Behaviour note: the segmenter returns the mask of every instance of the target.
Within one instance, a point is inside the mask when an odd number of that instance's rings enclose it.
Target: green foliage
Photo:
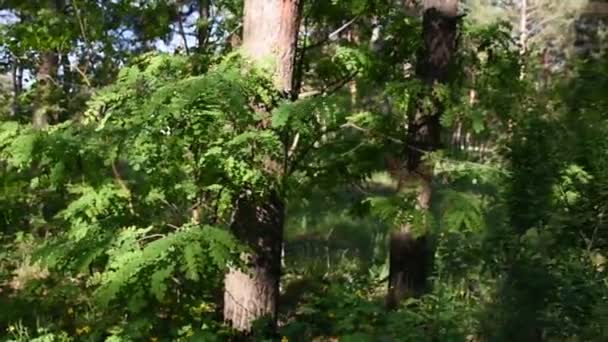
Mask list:
[[[235,196],[247,191],[261,198],[273,190],[287,203],[281,303],[278,332],[267,319],[256,323],[250,339],[277,340],[277,332],[291,341],[338,337],[347,341],[410,340],[414,341],[527,340],[541,336],[547,340],[605,340],[607,336],[606,215],[608,199],[607,111],[608,63],[590,60],[572,67],[571,73],[537,81],[532,62],[513,45],[510,26],[500,23],[484,26],[462,22],[457,56],[450,82],[429,89],[413,76],[421,43],[421,23],[388,1],[305,1],[303,51],[299,51],[302,90],[315,89],[320,94],[290,101],[277,91],[267,71],[236,54],[191,56],[136,52],[146,46],[119,47],[129,40],[113,38],[115,29],[132,28],[139,43],[168,37],[178,14],[174,4],[153,1],[135,5],[125,2],[76,2],[60,14],[35,2],[1,2],[27,20],[1,25],[2,56],[21,56],[52,49],[90,60],[93,92],[80,93],[85,77],[72,87],[62,78],[63,94],[48,103],[65,113],[75,110],[69,120],[38,130],[23,122],[36,92],[26,92],[13,99],[21,107],[15,117],[7,105],[0,109],[0,321],[3,341],[227,340],[237,336],[219,318],[223,276],[229,265],[243,266],[238,257],[245,250],[228,231],[233,219]],[[423,297],[406,299],[398,310],[386,312],[384,302],[388,272],[387,239],[391,231],[407,226],[428,237],[433,252],[432,287]],[[417,208],[416,176],[404,171],[409,117],[439,102],[442,106],[443,145],[423,158],[433,168],[431,209]],[[227,15],[212,31],[215,39],[236,27],[237,18]],[[239,1],[217,1],[213,10],[241,15]],[[104,47],[99,53],[79,54],[78,45]],[[114,61],[123,61],[133,51],[132,59],[114,74]],[[353,19],[343,32],[327,37],[327,33]],[[35,71],[36,63],[21,61],[13,65]],[[465,150],[481,145],[490,152]],[[397,169],[385,165],[393,157]],[[219,39],[213,47],[222,50]]]

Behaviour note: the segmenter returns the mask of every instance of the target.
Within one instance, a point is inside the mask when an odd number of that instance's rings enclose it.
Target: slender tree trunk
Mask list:
[[[52,50],[48,50],[40,52],[39,63],[36,77],[37,79],[37,97],[34,106],[32,121],[33,126],[37,128],[42,128],[48,125],[57,112],[54,110],[53,105],[55,94],[58,87],[57,73],[58,73],[59,56],[57,52]],[[46,6],[53,11],[60,12],[63,7],[63,0],[48,0]]]
[[[426,291],[432,256],[432,251],[429,245],[428,233],[416,234],[410,225],[403,225],[398,231],[392,234],[390,239],[389,284],[386,304],[388,309],[396,309],[403,297],[416,296]],[[457,0],[426,0],[424,4],[423,23],[423,49],[420,55],[417,68],[418,77],[430,88],[436,83],[448,82],[451,61],[456,48],[457,18]],[[419,180],[417,203],[418,210],[427,213],[431,205],[432,191],[432,166],[421,162],[424,152],[437,150],[440,145],[440,119],[443,109],[439,101],[434,101],[434,109],[424,112],[420,103],[410,114],[406,141],[407,172]]]
[[[19,101],[19,97],[21,94],[23,77],[22,76],[23,72],[22,71],[23,69],[19,60],[16,57],[12,64],[12,73],[11,71],[12,79],[13,92],[12,103],[11,116],[16,117],[20,111]]]
[[[521,0],[520,7],[520,18],[519,26],[520,32],[519,36],[520,48],[520,55],[522,59],[522,66],[520,72],[520,79],[523,79],[525,76],[525,68],[523,63],[523,59],[527,51],[528,45],[528,31],[527,27],[528,19],[528,4],[527,0]]]
[[[279,291],[279,285],[281,270],[281,249],[283,237],[284,213],[284,201],[277,192],[273,191],[268,197],[260,199],[244,195],[237,201],[234,219],[231,227],[236,237],[251,248],[251,254],[245,256],[249,269],[243,270],[231,268],[225,278],[224,309],[224,319],[230,322],[235,329],[242,331],[250,331],[253,321],[263,317],[269,317],[275,324]],[[275,85],[288,96],[292,96],[295,58],[300,17],[300,0],[244,0],[243,51],[253,60],[262,61],[269,57],[274,59],[276,68]]]
[[[43,128],[49,124],[53,115],[52,104],[57,85],[58,56],[56,52],[42,52],[37,73],[37,94],[32,121],[34,127]]]
[[[197,33],[198,45],[197,49],[199,53],[204,51],[207,43],[210,29],[210,0],[199,0],[199,20],[200,24],[197,28]]]

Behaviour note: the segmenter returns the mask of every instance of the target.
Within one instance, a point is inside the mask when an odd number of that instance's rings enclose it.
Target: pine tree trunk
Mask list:
[[[263,317],[270,318],[272,323],[276,325],[276,317],[281,269],[281,248],[283,239],[284,213],[284,201],[277,192],[273,191],[267,198],[257,199],[244,195],[237,201],[235,214],[231,230],[240,241],[250,247],[252,253],[244,257],[250,267],[245,270],[231,268],[225,278],[224,309],[224,319],[230,322],[234,328],[240,331],[249,331],[254,321]],[[263,61],[268,57],[273,58],[276,64],[275,85],[288,96],[293,96],[293,77],[301,8],[299,0],[246,0],[244,6],[243,43],[244,53],[254,60]]]
[[[270,56],[274,57],[276,68],[275,83],[279,89],[288,92],[293,91],[295,61],[300,18],[300,0],[245,0],[243,34],[243,48],[250,57],[256,60],[261,61]]]
[[[427,279],[430,273],[432,253],[426,234],[415,235],[410,225],[405,225],[390,236],[389,282],[386,305],[388,309],[396,309],[403,298],[420,295],[428,288]],[[426,0],[424,5],[423,24],[423,46],[417,68],[418,77],[430,88],[437,82],[447,82],[449,78],[450,64],[456,48],[457,18],[457,0]],[[441,144],[440,137],[441,126],[439,120],[443,110],[439,101],[434,101],[435,107],[430,111],[423,111],[420,102],[410,115],[406,140],[407,170],[409,174],[416,177],[419,181],[417,209],[427,213],[431,205],[432,191],[432,167],[422,162],[424,152],[437,150]]]

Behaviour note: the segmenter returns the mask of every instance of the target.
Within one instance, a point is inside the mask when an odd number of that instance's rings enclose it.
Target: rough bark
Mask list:
[[[275,63],[276,71],[275,80],[278,88],[288,93],[293,91],[295,60],[300,17],[300,0],[246,0],[244,10],[243,37],[243,48],[250,57],[257,60],[263,60],[271,56]]]
[[[231,268],[225,278],[224,309],[224,319],[230,322],[235,329],[248,332],[255,320],[266,317],[275,323],[279,293],[279,285],[281,269],[281,249],[283,237],[284,213],[283,200],[278,193],[273,191],[268,197],[256,199],[245,195],[237,202],[232,230],[236,237],[251,249],[251,254],[244,256],[249,267],[244,270]],[[244,53],[254,60],[260,62],[269,59],[273,61],[276,68],[275,81],[276,86],[287,95],[293,95],[293,76],[300,16],[300,0],[246,0],[244,5],[243,46]]]
[[[274,320],[277,309],[281,268],[281,253],[284,219],[284,207],[282,199],[274,192],[269,198],[260,201],[244,195],[236,204],[236,211],[231,229],[237,238],[251,249],[251,253],[244,256],[247,268],[245,270],[231,269],[225,279],[224,306],[224,319],[230,322],[235,329],[242,331],[248,331],[255,320],[264,317]]]
[[[450,67],[456,47],[457,18],[457,0],[426,0],[424,4],[423,23],[423,48],[419,57],[416,75],[430,88],[437,82],[448,82]],[[410,225],[404,225],[390,236],[389,282],[386,305],[388,309],[396,309],[403,298],[422,294],[426,290],[432,255],[428,235],[415,235]],[[426,212],[430,209],[432,194],[432,167],[422,162],[422,154],[438,149],[440,145],[440,134],[441,130],[440,119],[443,109],[439,101],[434,101],[434,108],[425,112],[420,104],[410,113],[406,140],[407,170],[408,174],[417,179],[419,185],[417,202],[418,210]]]

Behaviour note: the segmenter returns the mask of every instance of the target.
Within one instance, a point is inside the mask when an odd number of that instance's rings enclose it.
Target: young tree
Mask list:
[[[272,190],[263,198],[242,194],[237,201],[232,226],[232,230],[236,237],[250,248],[251,252],[246,258],[249,270],[241,270],[232,268],[225,277],[224,310],[224,319],[230,321],[235,330],[248,331],[255,320],[264,317],[276,318],[281,270],[281,249],[283,236],[284,214],[284,204],[280,194],[276,190]],[[269,58],[274,61],[276,69],[274,77],[276,87],[286,94],[292,95],[293,87],[293,76],[301,9],[299,0],[245,0],[244,5],[243,44],[243,53],[254,61],[261,62]]]
[[[424,4],[423,21],[423,48],[420,55],[416,72],[418,77],[427,88],[432,88],[436,83],[447,83],[451,64],[456,47],[458,12],[458,0],[426,0]],[[407,224],[391,235],[390,246],[389,279],[387,302],[388,309],[396,308],[403,297],[420,294],[427,286],[429,250],[427,234],[417,235],[413,230],[411,224]],[[430,110],[423,106],[420,100],[410,112],[406,139],[407,171],[418,179],[417,209],[424,213],[430,209],[432,191],[431,187],[432,177],[432,167],[422,160],[423,153],[438,149],[440,142],[440,120],[443,110],[440,100],[433,97],[433,105]],[[422,91],[423,96],[429,92]]]

